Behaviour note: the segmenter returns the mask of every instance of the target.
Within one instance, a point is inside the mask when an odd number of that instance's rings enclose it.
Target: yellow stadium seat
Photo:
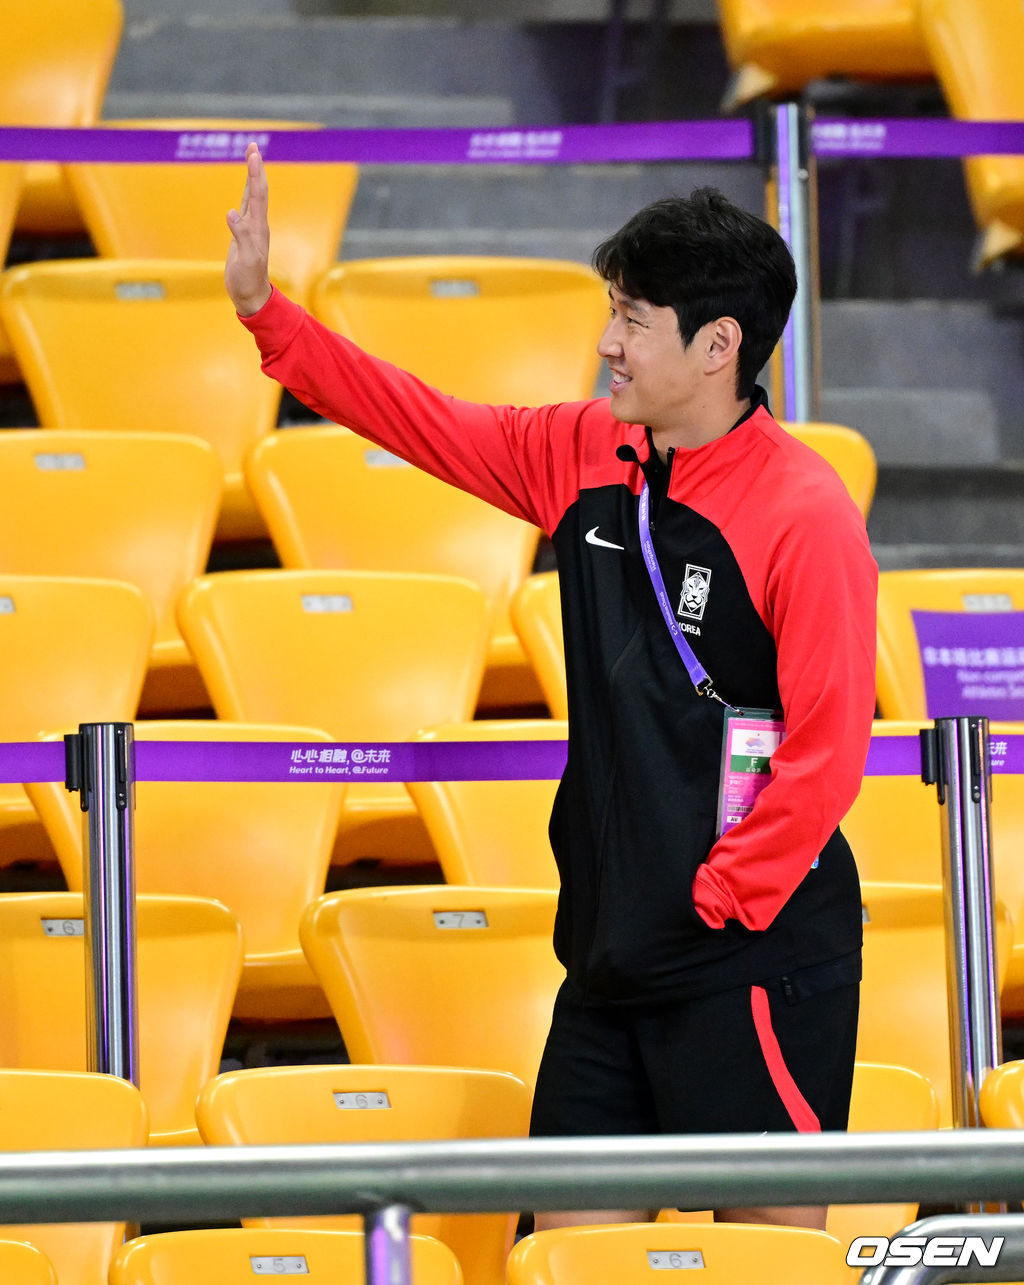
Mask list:
[[[179,602],[178,619],[220,718],[250,722],[278,722],[320,727],[339,741],[393,742],[411,739],[421,727],[472,717],[479,691],[488,627],[486,602],[481,589],[460,578],[356,571],[265,571],[219,573],[194,580]],[[355,780],[347,791],[333,861],[340,864],[366,856],[406,862],[434,861],[433,851],[404,784]]]
[[[982,1084],[979,1095],[979,1107],[983,1125],[988,1127],[1004,1129],[1024,1129],[1024,1061],[1016,1059],[1000,1065],[990,1070]]]
[[[90,162],[67,165],[67,177],[98,254],[115,258],[221,259],[225,252],[225,213],[240,203],[242,164],[237,160],[227,162],[109,163]],[[358,179],[358,166],[339,162],[292,162],[276,164],[271,160],[266,167],[273,198],[272,274],[289,282],[296,300],[305,304],[313,281],[335,262]],[[229,133],[257,136],[270,131],[320,128],[311,122],[225,118],[179,119],[103,120],[102,127],[165,130],[181,133]]]
[[[92,125],[98,120],[123,30],[124,16],[121,0],[30,0],[6,0],[4,7],[4,37],[0,45],[0,123],[10,125],[71,127]],[[19,229],[31,234],[81,234],[84,225],[58,164],[40,163],[29,164],[18,220]]]
[[[563,720],[568,717],[567,679],[558,576],[556,571],[538,573],[528,577],[513,595],[510,606],[513,627],[534,670],[552,717]]]
[[[18,205],[22,192],[24,171],[22,166],[6,162],[0,164],[0,265],[6,262],[9,244]],[[21,378],[5,331],[0,324],[0,385],[19,382]]]
[[[338,782],[197,782],[140,780],[135,788],[135,885],[138,892],[206,897],[222,902],[240,919],[246,956],[232,1015],[253,1022],[323,1019],[332,1015],[298,941],[298,923],[303,910],[323,892],[345,786]],[[308,728],[203,720],[136,723],[135,742],[313,742],[330,740],[325,732]],[[69,889],[83,890],[82,825],[78,799],[59,782],[28,785],[26,789],[57,855]]]
[[[942,825],[936,789],[924,785],[919,772],[913,775],[865,775],[857,798],[840,826],[851,846],[861,879],[871,881],[914,883],[934,886],[942,882]],[[871,738],[878,740],[907,737],[917,739],[926,720],[874,720]]]
[[[308,909],[300,926],[300,940],[331,1004],[350,1058],[356,1062],[464,1066],[507,1071],[532,1086],[549,1026],[555,994],[565,975],[554,954],[551,942],[557,893],[545,890],[466,888],[444,885],[350,890],[326,894]]]
[[[864,517],[868,516],[874,496],[877,478],[877,462],[874,450],[866,437],[856,430],[845,426],[821,422],[787,423],[782,425],[794,436],[817,451],[835,468]]]
[[[865,776],[858,798],[842,823],[863,880],[939,885],[943,882],[942,846],[943,820],[934,786],[926,787],[917,775],[881,776]],[[1017,859],[1024,839],[1024,777],[996,771],[992,774],[991,851],[995,894],[1011,918],[1013,940],[1000,997],[1003,1016],[1024,1017],[1024,865]],[[872,737],[917,737],[924,722],[915,720],[875,720]],[[1022,724],[992,722],[989,729],[992,742],[1024,732]]]
[[[376,355],[394,363],[442,391],[469,401],[526,406],[590,398],[601,366],[595,347],[607,316],[607,287],[589,267],[572,261],[493,256],[451,255],[355,260],[337,264],[321,277],[312,294],[312,311],[322,322]]]
[[[939,1103],[934,1089],[926,1077],[908,1067],[857,1061],[854,1072],[848,1129],[852,1132],[898,1132],[939,1128]],[[918,1217],[918,1202],[893,1203],[886,1204],[852,1205],[830,1205],[825,1229],[846,1247],[856,1236],[865,1234],[894,1236]]]
[[[347,568],[457,575],[479,584],[487,597],[491,615],[491,633],[481,701],[482,706],[538,704],[543,698],[509,621],[509,596],[531,571],[540,533],[531,525],[437,479],[342,428],[321,426],[291,430],[268,437],[251,451],[244,467],[246,477],[285,568]]]
[[[954,1122],[946,974],[946,944],[942,888],[867,881],[861,884],[864,909],[864,960],[857,1048],[857,1061],[888,1063],[916,1070],[930,1082],[938,1097],[941,1126],[948,1127]],[[996,983],[1002,985],[1010,952],[1012,926],[1005,907],[997,901],[995,930],[997,946]]]
[[[363,1233],[254,1228],[215,1228],[152,1233],[131,1239],[116,1256],[111,1267],[108,1285],[179,1285],[183,1282],[214,1282],[218,1285],[251,1285],[254,1275],[298,1274],[311,1285],[336,1285],[363,1280],[365,1251]],[[417,1285],[462,1285],[463,1278],[453,1254],[443,1244],[418,1234],[410,1238],[411,1279]]]
[[[46,1255],[29,1243],[13,1240],[1,1240],[0,1245],[0,1277],[9,1285],[58,1285],[57,1278],[52,1264]]]
[[[930,78],[931,66],[920,27],[917,4],[910,0],[718,0],[718,14],[727,57],[734,76],[724,106],[734,109],[758,97],[781,97],[802,91],[813,81],[834,77],[880,82]]]
[[[510,1074],[451,1067],[345,1065],[257,1068],[223,1074],[204,1087],[197,1102],[197,1118],[203,1139],[211,1145],[273,1145],[317,1142],[356,1143],[522,1137],[528,1133],[531,1099],[527,1086]],[[466,1280],[477,1285],[504,1285],[504,1266],[515,1232],[517,1214],[426,1215],[413,1215],[412,1230],[441,1240],[457,1255]],[[299,1226],[336,1230],[359,1226],[357,1218],[342,1215],[326,1217],[246,1218],[250,1226]]]
[[[1024,10],[1013,0],[920,0],[920,19],[926,45],[951,115],[964,120],[1020,121],[1024,116],[1024,93],[1019,74],[1017,54],[1024,41]],[[1024,157],[1017,155],[983,155],[964,158],[964,168],[968,194],[979,230],[974,266],[985,267],[1007,254],[1019,255],[1024,247]]]
[[[218,1072],[227,1027],[242,965],[241,929],[233,914],[217,902],[197,898],[139,895],[136,900],[138,980],[138,1030],[140,1089],[148,1109],[151,1144],[195,1144],[200,1141],[194,1117],[195,1098],[201,1086]],[[86,990],[82,894],[69,892],[0,894],[0,1066],[28,1069],[83,1070],[87,1069]]]
[[[218,540],[265,536],[265,530],[242,478],[242,460],[248,448],[275,428],[282,389],[262,374],[250,339],[225,301],[222,262],[149,259],[114,260],[94,259],[34,263],[10,269],[0,277],[0,312],[41,425],[46,428],[154,431],[203,437],[216,449],[224,473],[224,491],[216,535]]]
[[[558,889],[559,879],[547,832],[558,780],[411,781],[407,787],[429,834],[447,883],[456,885]],[[566,722],[555,720],[512,720],[491,719],[444,725],[421,733],[422,741],[511,741],[564,740],[568,734]]]
[[[886,571],[879,576],[877,690],[879,716],[888,719],[925,719],[965,713],[986,714],[984,698],[979,698],[977,710],[927,709],[924,673],[912,611],[989,613],[998,621],[1000,612],[1024,610],[1024,568],[953,568]]]
[[[154,625],[152,610],[139,589],[121,581],[0,575],[0,675],[18,674],[18,681],[0,681],[0,742],[32,741],[48,733],[76,731],[80,723],[131,720],[135,715],[152,646]],[[22,861],[51,863],[56,859],[22,785],[0,785],[0,866]]]
[[[139,1090],[127,1080],[90,1072],[1,1069],[0,1074],[0,1148],[5,1152],[26,1151],[116,1149],[145,1146],[148,1135],[147,1111]],[[0,1238],[28,1241],[55,1267],[60,1285],[98,1285],[105,1280],[110,1261],[125,1237],[125,1223],[90,1222],[0,1226]],[[20,1285],[21,1278],[0,1251],[0,1279],[7,1285]],[[26,1285],[36,1277],[25,1276]]]
[[[572,1227],[535,1233],[520,1240],[508,1260],[508,1285],[578,1285],[582,1282],[613,1281],[618,1285],[640,1285],[651,1280],[654,1272],[693,1269],[702,1285],[736,1285],[740,1281],[777,1280],[793,1285],[848,1285],[852,1278],[845,1261],[846,1247],[827,1233],[803,1228],[703,1221],[695,1223],[638,1223]]]
[[[198,438],[151,433],[57,430],[46,433],[31,429],[0,432],[0,573],[101,577],[132,582],[142,590],[154,610],[156,633],[141,702],[142,712],[204,709],[210,702],[173,617],[176,599],[184,585],[205,571],[221,496],[221,468],[212,446]]]

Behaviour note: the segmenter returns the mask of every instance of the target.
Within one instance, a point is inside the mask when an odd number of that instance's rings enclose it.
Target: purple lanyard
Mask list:
[[[693,651],[686,638],[672,609],[651,537],[649,510],[649,486],[645,480],[640,496],[638,514],[638,520],[641,548],[647,569],[661,612],[678,653],[698,694],[717,701],[731,708],[714,690],[712,681]]]

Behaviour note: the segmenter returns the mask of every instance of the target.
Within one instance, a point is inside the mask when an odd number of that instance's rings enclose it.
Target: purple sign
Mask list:
[[[556,164],[672,161],[677,160],[750,160],[754,154],[753,126],[748,120],[677,121],[473,129],[312,129],[249,131],[218,128],[177,130],[100,128],[0,127],[0,160],[122,163],[145,162],[238,162],[243,158],[248,141],[256,140],[267,161],[444,164]]]
[[[176,781],[475,780],[558,779],[565,766],[566,742],[561,740],[527,741],[398,743],[153,742],[135,740],[136,779],[140,781]],[[0,783],[60,782],[65,779],[65,751],[63,741],[0,743]],[[917,735],[873,738],[864,775],[920,775],[921,766],[920,742]],[[1024,776],[1024,735],[1011,735],[991,740],[991,770]]]
[[[1024,721],[1024,611],[972,612],[939,612],[916,610],[911,612],[918,641],[924,678],[927,716],[933,718],[975,715],[995,720]]]
[[[811,125],[812,150],[819,157],[831,156],[854,157],[874,156],[896,158],[927,157],[956,157],[987,154],[1024,154],[1024,123],[1017,121],[974,121],[947,119],[876,119],[820,118]]]

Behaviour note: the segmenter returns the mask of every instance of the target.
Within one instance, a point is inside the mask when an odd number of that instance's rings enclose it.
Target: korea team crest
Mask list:
[[[702,619],[707,603],[710,589],[711,573],[710,569],[691,564],[687,564],[678,607],[676,614],[680,619],[690,619],[698,621]]]

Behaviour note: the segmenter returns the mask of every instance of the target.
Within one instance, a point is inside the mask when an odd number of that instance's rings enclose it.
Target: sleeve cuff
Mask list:
[[[705,923],[712,929],[722,929],[727,919],[739,917],[732,897],[718,875],[708,867],[706,863],[699,867],[695,875],[692,890],[694,907]]]

